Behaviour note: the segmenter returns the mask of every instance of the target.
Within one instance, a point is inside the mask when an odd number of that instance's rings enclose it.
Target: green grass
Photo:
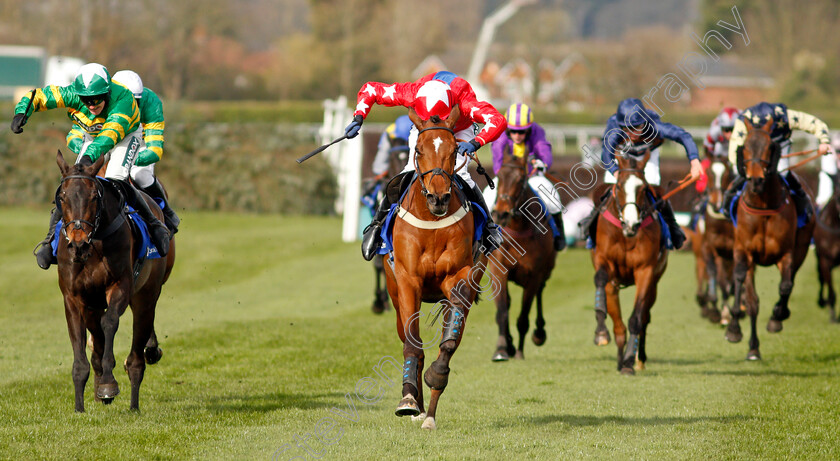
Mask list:
[[[701,319],[694,303],[693,260],[691,254],[672,254],[649,329],[647,370],[629,378],[615,372],[615,345],[597,349],[591,342],[594,328],[592,272],[587,251],[572,250],[560,255],[545,294],[548,341],[541,349],[528,342],[525,361],[491,363],[496,336],[494,303],[485,300],[471,310],[463,342],[453,360],[451,380],[438,408],[438,430],[430,434],[408,419],[392,415],[401,392],[371,370],[384,355],[403,361],[392,310],[379,317],[371,314],[372,268],[359,257],[358,244],[341,244],[339,219],[322,218],[186,213],[177,241],[178,261],[158,306],[156,326],[165,355],[160,363],[147,369],[141,392],[141,413],[128,410],[129,382],[122,368],[115,371],[123,393],[109,407],[93,402],[91,378],[86,389],[86,414],[74,414],[71,369],[72,358],[55,271],[38,270],[29,249],[42,236],[48,215],[45,210],[0,209],[0,416],[0,459],[268,459],[286,443],[294,447],[282,459],[306,454],[294,445],[329,417],[337,423],[326,435],[337,439],[330,446],[310,439],[311,448],[327,459],[838,459],[840,455],[840,386],[840,326],[827,323],[827,312],[816,308],[816,277],[812,257],[800,272],[792,299],[792,316],[780,334],[772,335],[763,330],[778,289],[776,269],[759,270],[759,293],[764,307],[759,317],[763,362],[746,362],[747,343],[727,344],[722,330]],[[115,346],[118,365],[128,353],[131,315],[124,315]],[[367,377],[376,379],[371,396],[381,392],[381,399],[365,405],[352,395]],[[356,416],[346,404],[346,393],[355,401]],[[632,295],[624,290],[625,319]],[[387,376],[398,382],[397,371],[384,367]],[[333,408],[351,412],[347,420]],[[430,349],[427,365],[437,353]],[[434,335],[425,327],[424,339]]]

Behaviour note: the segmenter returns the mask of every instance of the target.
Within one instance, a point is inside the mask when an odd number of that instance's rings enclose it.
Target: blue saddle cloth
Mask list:
[[[661,245],[670,250],[674,249],[670,232],[670,229],[661,213],[656,213],[657,218],[662,236]],[[590,234],[587,238],[586,247],[588,249],[594,249],[596,245],[595,240],[595,235]],[[647,193],[649,198],[652,202],[656,202],[656,198],[648,189]]]
[[[737,227],[737,217],[738,203],[743,192],[748,183],[744,181],[744,184],[739,188],[729,206],[730,216],[734,227]],[[804,211],[802,213],[798,213],[797,218],[797,228],[801,228],[807,224],[807,216]],[[790,187],[784,175],[780,175],[781,178],[790,192],[791,196],[795,195],[795,193]]]
[[[150,235],[147,224],[132,207],[126,205],[127,211],[127,216],[132,227],[132,231],[137,238],[137,254],[140,255],[140,259],[156,259],[162,257],[155,246],[151,242]],[[60,219],[56,226],[55,232],[51,244],[53,256],[57,253],[58,240],[63,223]],[[159,207],[163,208],[162,203],[157,202]]]
[[[383,244],[378,251],[378,254],[383,255],[393,252],[393,227],[396,214],[400,204],[404,199],[410,189],[410,185],[402,194],[398,203],[392,204],[380,232]],[[483,234],[484,227],[488,219],[487,211],[475,202],[470,202],[474,223],[474,241],[480,241]],[[456,174],[455,179],[455,184],[463,191],[467,186],[463,184],[461,179]],[[412,182],[416,180],[416,175]]]

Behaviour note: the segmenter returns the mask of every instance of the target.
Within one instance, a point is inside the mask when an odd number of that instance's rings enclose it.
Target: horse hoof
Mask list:
[[[641,361],[637,360],[635,363],[634,368],[634,370],[640,372],[645,370],[645,363]]]
[[[709,313],[708,318],[709,321],[714,324],[718,324],[721,322],[722,318],[721,313],[716,309],[709,309]]]
[[[620,371],[621,374],[627,376],[631,376],[635,375],[635,370],[631,367],[622,367]]]
[[[111,402],[105,400],[113,400],[120,393],[118,383],[113,383],[111,384],[100,384],[96,389],[95,393],[97,397],[107,404]]]
[[[767,331],[771,333],[776,333],[782,331],[783,327],[782,322],[771,318],[768,322],[767,327]]]
[[[501,349],[496,351],[492,358],[492,361],[497,362],[507,361],[511,358],[510,357],[505,349]]]
[[[371,307],[372,312],[376,314],[381,314],[384,312],[385,308],[383,304],[380,300],[375,300]]]
[[[401,399],[395,412],[396,416],[402,417],[403,416],[410,416],[414,417],[421,414],[419,407],[416,400],[412,395],[408,394]]]
[[[725,334],[725,338],[730,342],[733,343],[737,343],[741,341],[743,337],[742,333],[740,332],[734,332],[727,330]]]
[[[607,346],[610,342],[610,335],[606,330],[601,332],[596,332],[595,336],[593,341],[596,346]]]
[[[524,360],[524,355],[523,351],[519,350],[518,349],[514,356],[514,359],[519,360]]]
[[[546,342],[546,338],[547,336],[545,330],[535,330],[532,335],[532,342],[537,346],[541,346]]]
[[[436,425],[434,417],[426,417],[423,422],[421,426],[422,429],[429,430],[436,430]]]
[[[113,402],[114,398],[103,398],[99,400],[105,405],[109,405]]]
[[[761,360],[761,356],[758,350],[750,350],[747,355],[746,358],[747,361],[757,361]]]
[[[701,307],[700,314],[702,318],[708,318],[709,316],[709,310],[705,307]]]
[[[158,347],[155,348],[147,347],[144,350],[144,354],[145,360],[147,364],[152,365],[158,363],[162,357],[163,354],[161,349]]]
[[[414,416],[411,416],[411,421],[414,422],[422,422],[424,421],[426,417],[426,413],[424,412],[423,412],[418,415]]]

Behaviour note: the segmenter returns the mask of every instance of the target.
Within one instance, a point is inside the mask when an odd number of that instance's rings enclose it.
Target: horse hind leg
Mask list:
[[[749,349],[746,360],[752,361],[761,360],[761,356],[759,350],[759,342],[757,334],[757,319],[759,311],[759,301],[755,286],[754,278],[755,274],[755,266],[748,271],[744,288],[746,296],[746,304],[750,318],[750,323],[751,333],[749,341]]]
[[[744,338],[740,326],[740,318],[744,316],[741,306],[741,302],[743,298],[744,284],[747,277],[747,263],[744,256],[736,253],[735,258],[735,264],[733,272],[734,276],[734,294],[730,309],[731,317],[726,329],[725,336],[726,340],[732,343],[738,343]]]
[[[383,255],[376,255],[373,260],[373,265],[375,273],[375,281],[374,300],[371,307],[372,312],[376,314],[381,314],[387,309],[387,292],[382,287],[381,280],[384,272],[383,261]]]
[[[794,272],[791,262],[792,257],[788,255],[778,264],[781,274],[781,280],[779,286],[779,300],[774,307],[771,317],[767,325],[767,331],[773,333],[782,331],[782,321],[786,320],[791,315],[788,306],[789,299],[792,292]]]
[[[610,336],[607,328],[605,324],[605,320],[607,315],[607,303],[606,286],[608,282],[608,276],[606,270],[602,269],[597,270],[594,279],[596,289],[595,292],[595,304],[596,328],[593,342],[597,346],[604,346],[609,344],[610,340]]]
[[[532,305],[536,290],[531,284],[523,290],[522,304],[520,314],[517,320],[517,327],[519,334],[518,348],[515,357],[517,359],[524,359],[524,346],[528,331],[530,326],[529,321],[530,310]]]
[[[513,339],[510,333],[509,323],[510,307],[511,300],[509,292],[507,290],[507,284],[505,280],[501,285],[502,291],[497,295],[495,299],[497,311],[496,312],[496,320],[499,335],[494,353],[492,359],[495,362],[508,360],[515,355],[516,350],[513,344]]]
[[[532,341],[537,346],[542,346],[546,341],[545,320],[543,314],[542,293],[546,283],[540,284],[540,286],[536,294],[537,310],[537,315],[535,323],[536,327],[532,335]]]
[[[154,328],[152,328],[152,331],[148,341],[147,342],[144,349],[144,354],[145,360],[147,364],[152,365],[158,363],[162,357],[163,353],[159,345]]]

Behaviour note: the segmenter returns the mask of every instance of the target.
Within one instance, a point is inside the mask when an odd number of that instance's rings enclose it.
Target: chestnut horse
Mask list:
[[[56,203],[64,223],[57,249],[59,285],[63,295],[69,334],[74,353],[72,372],[75,391],[75,411],[84,412],[84,390],[92,365],[94,372],[95,400],[108,404],[119,394],[119,387],[113,373],[115,362],[113,346],[120,317],[130,303],[133,314],[133,333],[131,350],[124,364],[131,383],[131,409],[139,410],[139,391],[147,362],[151,364],[160,359],[161,352],[153,338],[155,309],[163,284],[169,277],[175,258],[175,241],[170,242],[170,251],[165,258],[147,260],[140,267],[135,267],[138,258],[136,241],[123,209],[123,199],[119,191],[107,181],[94,177],[105,162],[105,155],[89,166],[68,165],[59,150],[56,160],[62,174],[62,181],[56,196]],[[93,345],[90,364],[85,351],[85,328],[91,333]],[[158,208],[156,213],[162,220],[162,213]],[[151,203],[151,199],[143,195]]]
[[[597,346],[609,344],[609,335],[605,323],[607,312],[612,319],[618,355],[618,370],[623,374],[635,374],[634,368],[642,370],[647,359],[645,347],[646,331],[650,318],[650,311],[657,297],[657,285],[666,268],[668,253],[651,194],[652,189],[645,179],[644,167],[651,155],[648,150],[642,159],[627,155],[616,154],[619,169],[610,195],[600,206],[596,235],[596,246],[591,252],[595,275],[595,307],[597,326],[594,339]],[[626,337],[626,328],[622,320],[619,302],[619,287],[636,285],[636,293],[633,311],[629,319],[629,338]]]
[[[830,321],[834,323],[838,322],[835,309],[836,305],[836,296],[832,279],[832,270],[840,264],[840,189],[835,178],[834,185],[835,193],[819,214],[813,237],[816,249],[817,264],[820,286],[818,298],[818,305],[822,308],[829,306]]]
[[[771,120],[760,127],[754,127],[749,120],[745,120],[747,134],[743,145],[737,151],[737,170],[748,180],[737,205],[737,221],[733,251],[734,265],[734,299],[731,307],[732,319],[728,325],[725,337],[732,343],[740,342],[743,337],[739,322],[742,303],[750,317],[751,333],[747,360],[761,360],[756,325],[759,303],[754,280],[756,265],[766,266],[775,265],[780,269],[779,299],[774,308],[767,326],[769,333],[782,331],[782,321],[790,316],[788,303],[793,287],[796,273],[806,258],[815,223],[813,215],[803,227],[797,229],[797,212],[787,185],[777,169],[781,148],[770,138]]]
[[[372,313],[381,314],[390,308],[387,291],[384,286],[384,264],[382,255],[376,254],[372,260],[375,276],[374,299],[371,307]],[[404,168],[407,162],[408,154],[408,146],[402,143],[393,146],[389,150],[389,168],[387,173],[389,178],[393,177],[401,172]],[[387,178],[377,179],[369,189],[379,188],[374,198],[371,210],[371,216],[375,215],[377,204],[381,202],[385,193],[388,182]],[[397,141],[404,141],[398,138]]]
[[[727,158],[717,157],[712,162],[708,170],[710,179],[707,186],[708,198],[705,213],[702,251],[706,269],[707,291],[702,308],[704,314],[712,323],[729,322],[729,316],[727,300],[733,294],[733,264],[734,228],[731,221],[723,214],[722,209],[724,192],[728,187],[733,178],[733,171],[730,163]],[[718,292],[720,293],[724,312],[723,318],[718,307]]]
[[[417,177],[407,191],[393,225],[393,260],[385,264],[387,288],[396,312],[398,334],[404,345],[403,394],[396,411],[397,416],[411,415],[423,420],[422,428],[436,429],[435,417],[438,401],[448,382],[450,361],[462,338],[464,323],[477,294],[476,288],[484,273],[484,256],[474,261],[474,227],[473,214],[454,183],[457,144],[453,130],[460,113],[457,105],[446,120],[434,117],[424,122],[411,108],[408,114],[419,132],[415,149],[414,164]],[[424,418],[423,390],[418,377],[424,366],[424,349],[420,340],[418,319],[421,302],[438,303],[445,315],[438,357],[425,372],[424,380],[431,390],[431,400]]]
[[[497,176],[498,195],[493,213],[494,221],[503,228],[509,238],[505,238],[498,252],[494,253],[488,272],[492,279],[500,284],[501,290],[495,297],[497,311],[496,320],[499,330],[499,337],[492,361],[504,361],[513,356],[518,359],[524,359],[524,345],[529,326],[529,313],[535,296],[537,305],[536,327],[531,338],[537,346],[543,345],[546,338],[542,301],[542,292],[555,264],[556,252],[553,245],[553,238],[547,219],[543,218],[540,222],[532,222],[530,216],[544,215],[535,193],[528,185],[527,156],[516,159],[507,152],[504,157],[506,161],[502,165]],[[508,281],[512,281],[523,288],[521,310],[517,322],[519,337],[518,348],[514,347],[509,328],[509,312],[511,301],[508,289]],[[530,207],[534,207],[534,212],[523,213]]]

